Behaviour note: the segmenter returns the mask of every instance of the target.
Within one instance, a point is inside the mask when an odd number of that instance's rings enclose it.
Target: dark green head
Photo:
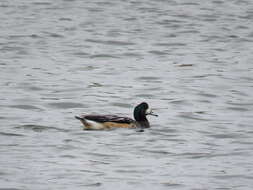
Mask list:
[[[158,115],[153,114],[152,110],[151,110],[146,102],[143,102],[141,103],[135,107],[134,112],[134,118],[141,126],[142,127],[146,127],[144,128],[150,127],[149,124],[148,119],[147,121],[146,115],[151,115],[156,116]]]

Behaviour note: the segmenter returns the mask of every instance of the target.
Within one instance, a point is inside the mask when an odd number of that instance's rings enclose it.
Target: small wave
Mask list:
[[[40,108],[35,106],[29,105],[13,105],[9,107],[20,109],[29,110],[43,110]]]
[[[184,43],[157,43],[153,45],[160,46],[172,47],[177,46],[186,46],[186,44]]]
[[[116,103],[111,103],[112,106],[116,106],[125,108],[129,108],[133,106],[130,104],[125,103],[121,103],[115,102]]]
[[[80,103],[68,102],[61,102],[57,103],[59,102],[55,102],[53,103],[49,103],[50,106],[61,109],[65,109],[76,108],[80,108],[84,107],[84,105]]]
[[[100,40],[88,39],[85,41],[95,43],[108,45],[121,46],[126,46],[135,45],[135,43],[126,41],[122,41],[110,40],[105,41],[107,40]]]
[[[0,132],[0,135],[7,136],[14,136],[18,137],[19,136],[20,137],[25,135],[14,133]]]
[[[25,125],[20,125],[14,128],[20,129],[21,128],[34,131],[36,132],[40,132],[49,130],[53,130],[61,132],[65,132],[67,131],[66,129],[62,129],[60,128],[47,126],[39,125],[32,124],[29,124]]]
[[[96,58],[119,58],[119,57],[114,55],[108,54],[94,54],[96,55],[92,55],[89,57],[93,59]]]

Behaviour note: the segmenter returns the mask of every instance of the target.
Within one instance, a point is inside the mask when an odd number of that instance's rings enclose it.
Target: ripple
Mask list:
[[[252,102],[244,102],[246,103],[242,102],[235,102],[229,101],[225,103],[230,105],[237,106],[252,106],[253,104]]]
[[[156,150],[142,149],[142,151],[149,153],[155,154],[166,155],[171,155],[172,153],[168,151],[162,150]]]
[[[33,91],[40,91],[45,89],[35,86],[31,86],[27,88],[30,90]]]
[[[174,128],[165,128],[159,129],[157,128],[153,129],[154,128],[150,129],[150,133],[153,135],[169,136],[174,136],[176,135],[171,133],[178,133],[178,130]],[[174,125],[173,123],[172,125]]]
[[[97,54],[89,56],[91,59],[98,58],[118,58],[120,57],[110,54]]]
[[[72,21],[72,19],[70,18],[63,17],[58,19],[61,21]]]
[[[249,142],[243,141],[240,139],[241,140],[237,140],[230,143],[238,144],[249,145],[253,145],[253,142]]]
[[[135,94],[135,97],[150,98],[150,99],[154,97],[156,96],[152,93],[148,94],[149,93],[142,93],[140,94]]]
[[[35,106],[29,105],[10,105],[12,106],[8,106],[10,107],[19,109],[30,110],[43,110],[40,108]]]
[[[100,40],[88,39],[85,41],[95,43],[108,45],[121,46],[127,46],[134,45],[136,44],[132,42],[122,41],[110,40],[106,41],[104,40]]]
[[[55,38],[63,38],[65,37],[61,34],[55,33],[49,33],[49,36]]]
[[[186,112],[179,114],[179,118],[180,117],[187,119],[197,120],[202,121],[211,121],[208,119],[202,118],[203,116],[203,114],[199,115],[201,114],[197,114],[190,112]]]
[[[93,187],[98,187],[102,185],[102,183],[98,182],[96,183],[92,183],[84,185],[82,186]]]
[[[152,173],[152,170],[148,169],[137,169],[139,170],[131,169],[118,169],[116,170],[115,171],[115,172],[120,173],[134,173],[132,174],[141,173],[139,174],[144,173]]]
[[[135,79],[137,80],[151,82],[160,82],[161,80],[161,78],[160,77],[146,76],[144,77],[139,77]]]
[[[142,54],[138,53],[126,52],[122,54],[121,55],[121,56],[128,57],[133,57],[138,58],[142,57]]]
[[[172,104],[178,104],[187,105],[188,104],[189,106],[189,102],[185,100],[174,100],[169,102]]]
[[[129,108],[133,106],[132,105],[127,103],[121,103],[115,102],[110,104],[113,106],[121,107],[125,108]]]
[[[180,46],[185,46],[188,44],[182,43],[156,43],[153,45],[158,46],[172,47],[178,47],[176,46],[182,47]]]
[[[63,109],[77,108],[81,108],[85,107],[84,104],[71,102],[53,102],[55,103],[51,103],[47,104],[49,105],[56,108]]]
[[[92,173],[97,174],[101,174],[101,175],[105,173],[101,172],[92,170],[82,169],[79,171],[86,173]]]
[[[26,35],[9,35],[8,38],[11,39],[17,39],[26,37]]]
[[[76,156],[70,155],[61,155],[60,157],[64,158],[68,158],[72,159],[76,158]]]
[[[12,133],[0,132],[0,135],[7,136],[13,136],[20,137],[25,136],[25,135],[14,133]]]
[[[79,52],[74,52],[73,55],[81,58],[84,58],[90,55],[89,53],[81,51],[77,51]]]
[[[0,171],[0,176],[4,176],[8,174],[4,172],[2,172]]]
[[[245,178],[249,179],[253,179],[253,177],[250,177],[246,175],[238,175],[234,174],[236,175],[217,175],[213,176],[214,178],[223,179],[235,179],[236,180],[241,179],[245,179]]]
[[[153,51],[149,51],[149,53],[156,55],[168,55],[168,53],[169,52],[165,51],[151,50]]]
[[[67,132],[68,130],[55,127],[46,126],[40,125],[30,124],[26,124],[24,125],[20,125],[14,128],[21,129],[21,128],[25,129],[30,130],[37,132],[41,132],[51,130],[62,132]]]
[[[191,67],[195,65],[193,64],[180,64],[176,66],[180,67]]]
[[[94,157],[112,158],[119,158],[120,156],[113,154],[104,153],[94,152],[89,152],[85,154],[96,156]],[[102,163],[106,164],[110,164],[111,163],[105,162]]]
[[[161,184],[165,186],[174,187],[184,186],[185,185],[177,183],[169,182],[162,182]]]
[[[112,163],[108,162],[107,162],[95,160],[88,160],[92,163],[90,164],[97,165],[97,164],[108,165]],[[95,153],[95,155],[96,155],[96,154]]]
[[[9,7],[9,6],[4,4],[0,4],[0,7],[5,8]]]
[[[211,98],[214,98],[219,97],[215,94],[213,94],[204,92],[200,92],[199,94],[198,92],[198,95]]]
[[[34,2],[31,4],[38,5],[53,5],[51,4],[53,3],[49,2],[37,1],[39,2]]]
[[[93,82],[93,83],[88,86],[88,88],[99,87],[103,87],[104,85],[100,83]]]
[[[235,111],[242,112],[251,111],[249,109],[242,107],[227,107],[226,109]]]
[[[219,139],[225,139],[236,138],[240,138],[243,136],[241,134],[233,133],[230,133],[226,134],[212,134],[207,136],[213,137]]]
[[[35,39],[43,38],[39,35],[37,34],[30,34],[32,35],[28,35],[28,37]]]
[[[188,153],[183,153],[178,155],[192,159],[207,158],[209,158],[213,156],[209,153],[200,153],[190,152],[186,152]]]
[[[135,45],[135,43],[131,42],[122,41],[118,41],[114,40],[115,41],[112,40],[110,41],[106,41],[106,44],[110,45],[121,46],[126,46]]]

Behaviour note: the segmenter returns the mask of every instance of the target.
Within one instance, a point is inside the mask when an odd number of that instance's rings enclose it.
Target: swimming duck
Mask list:
[[[121,128],[138,128],[136,127],[143,128],[149,128],[150,126],[149,122],[146,117],[148,115],[159,116],[155,114],[154,114],[146,102],[142,102],[134,108],[134,113],[133,113],[135,121],[132,118],[119,116],[115,115],[87,115],[75,116],[75,118],[81,121],[84,126],[84,130],[100,130],[104,129]]]

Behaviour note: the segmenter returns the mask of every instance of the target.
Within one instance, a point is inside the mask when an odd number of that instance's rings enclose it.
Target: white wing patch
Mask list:
[[[104,125],[100,123],[90,120],[86,119],[86,123],[88,124],[85,125],[85,129],[89,129],[96,130],[104,129]]]

